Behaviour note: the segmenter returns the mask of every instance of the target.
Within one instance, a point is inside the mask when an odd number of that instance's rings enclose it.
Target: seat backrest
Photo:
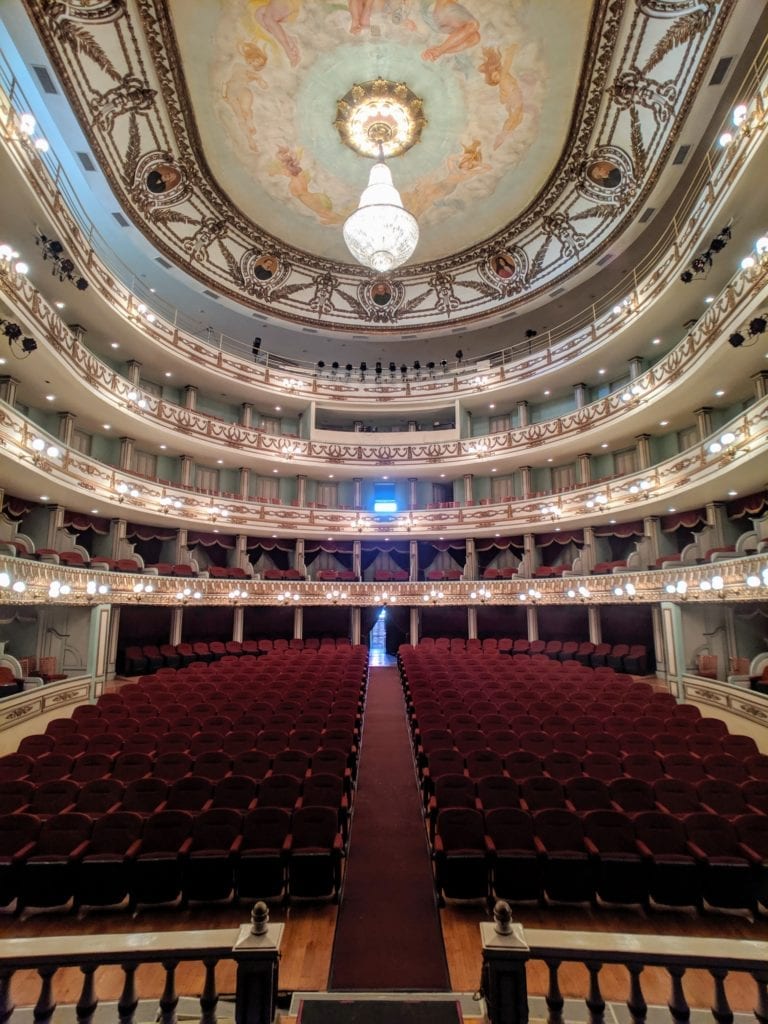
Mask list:
[[[486,831],[493,841],[497,851],[514,850],[524,850],[534,853],[535,848],[533,820],[527,812],[511,807],[499,807],[488,811],[485,815],[485,823]]]
[[[252,778],[242,775],[230,775],[218,781],[214,788],[212,800],[212,808],[219,807],[246,810],[257,795],[257,787],[255,782]]]
[[[212,850],[228,850],[237,836],[241,833],[243,820],[242,815],[238,810],[227,808],[212,808],[195,816],[193,822],[191,851]]]
[[[201,810],[212,795],[212,784],[208,779],[200,776],[192,775],[187,777],[174,780],[169,787],[167,799],[167,807],[171,810]]]
[[[683,779],[665,778],[656,781],[653,785],[654,796],[657,802],[671,814],[685,814],[700,810],[701,806],[696,788],[692,783]]]
[[[608,786],[602,780],[584,776],[569,779],[565,783],[565,795],[576,811],[581,812],[598,809],[611,809],[611,800]]]
[[[75,812],[68,812],[55,815],[43,821],[32,856],[38,856],[46,854],[59,856],[68,854],[90,837],[92,826],[92,821],[87,815]]]
[[[0,815],[0,857],[10,857],[38,837],[41,825],[40,819],[32,814],[16,812]]]
[[[687,816],[684,823],[688,838],[698,846],[709,856],[744,856],[738,846],[738,840],[733,826],[724,818],[717,814],[707,813],[694,813]]]
[[[479,779],[477,783],[477,793],[484,810],[487,812],[498,807],[519,807],[519,786],[516,780],[504,775],[489,775]]]
[[[655,811],[638,813],[633,820],[636,838],[644,843],[652,853],[658,855],[687,853],[686,840],[686,834],[681,820],[672,815]]]
[[[106,853],[113,854],[121,854],[126,852],[134,842],[140,838],[143,827],[143,820],[141,815],[126,811],[116,811],[110,814],[101,816],[94,821],[91,837],[86,853],[87,856]]]
[[[266,777],[259,786],[258,804],[263,807],[274,806],[288,809],[294,807],[300,795],[301,789],[301,781],[292,776],[283,774],[274,774]]]
[[[704,758],[703,762],[706,773],[714,778],[740,783],[747,780],[748,774],[745,765],[734,757],[728,754],[715,754]]]
[[[191,814],[181,809],[156,811],[145,820],[139,855],[177,851],[181,845],[191,832],[193,818]]]
[[[624,814],[611,810],[594,810],[584,815],[584,833],[595,845],[601,853],[636,854],[635,835],[631,820]]]
[[[534,816],[534,830],[548,851],[584,850],[583,829],[579,817],[570,811],[556,808],[538,811]]]
[[[271,806],[269,807],[258,807],[250,811],[245,815],[243,827],[243,842],[241,851],[257,849],[262,850],[281,850],[291,827],[291,813],[287,809]]]
[[[292,842],[291,848],[293,852],[304,849],[332,850],[338,831],[338,814],[332,807],[322,806],[308,806],[300,808],[294,812],[291,828]]]
[[[445,850],[485,850],[485,829],[483,815],[477,810],[466,808],[445,808],[438,813],[436,824],[436,834],[440,836]]]

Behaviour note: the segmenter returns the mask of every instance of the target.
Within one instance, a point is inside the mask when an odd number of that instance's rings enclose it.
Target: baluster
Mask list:
[[[5,970],[0,973],[0,1024],[6,1024],[11,1017],[15,1008],[11,994],[11,983],[14,972],[13,970]]]
[[[93,1019],[98,1003],[95,993],[94,984],[94,976],[96,965],[81,965],[80,969],[83,974],[83,986],[76,1007],[76,1015],[78,1024],[92,1024]]]
[[[56,970],[55,966],[38,968],[38,973],[41,979],[41,986],[39,996],[33,1011],[33,1017],[37,1024],[46,1024],[51,1021],[56,1005],[53,999],[52,988],[52,979]]]
[[[685,968],[676,966],[667,968],[671,978],[671,992],[668,1007],[673,1018],[678,1024],[688,1024],[690,1017],[690,1010],[685,997],[682,982],[683,975],[685,974]]]
[[[713,977],[715,983],[714,1004],[712,1008],[712,1014],[718,1024],[733,1024],[734,1015],[731,1009],[726,995],[724,982],[729,971],[719,968],[710,968],[710,973]]]
[[[753,972],[752,975],[755,981],[757,989],[757,1005],[754,1012],[756,1018],[760,1024],[768,1024],[768,974],[761,972]],[[2,1017],[0,1017],[0,1024],[4,1024]]]
[[[564,1002],[559,986],[558,972],[561,961],[557,960],[547,960],[546,962],[549,973],[549,981],[548,990],[545,998],[548,1009],[548,1024],[563,1024],[563,1017],[562,1013]]]
[[[135,979],[136,965],[130,964],[123,964],[122,969],[124,973],[124,985],[117,1005],[119,1024],[134,1024],[135,1013],[138,1005],[138,999],[135,986]]]
[[[627,1006],[630,1012],[633,1024],[645,1024],[647,1012],[647,1006],[642,989],[640,980],[640,976],[644,969],[643,964],[629,964],[626,965],[630,975],[630,994],[627,1002]]]
[[[586,1004],[590,1012],[590,1024],[604,1024],[605,1001],[602,996],[599,983],[599,973],[603,964],[592,961],[587,961],[586,966],[590,974],[589,992],[586,1000]]]
[[[205,968],[205,980],[202,992],[200,997],[201,1013],[201,1024],[216,1024],[216,1014],[215,1012],[218,1000],[218,994],[216,989],[215,970],[217,960],[203,960]]]
[[[178,1002],[178,995],[175,989],[175,971],[178,963],[169,961],[162,964],[166,972],[166,980],[164,990],[159,1002],[160,1010],[160,1020],[161,1024],[176,1024],[176,1009]]]

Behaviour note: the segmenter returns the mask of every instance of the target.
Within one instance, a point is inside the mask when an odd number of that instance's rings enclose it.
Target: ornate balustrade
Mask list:
[[[601,972],[604,965],[620,965],[629,975],[626,1003],[632,1024],[646,1024],[649,1009],[643,992],[642,975],[646,968],[661,968],[668,974],[670,989],[668,1007],[671,1020],[678,1024],[688,1024],[691,1010],[685,995],[683,979],[687,970],[697,969],[707,971],[713,983],[712,1016],[717,1024],[732,1024],[734,1017],[726,991],[725,978],[731,972],[753,979],[755,986],[755,1018],[761,1024],[768,1022],[768,943],[760,941],[641,935],[535,929],[522,930],[516,925],[512,936],[499,935],[491,923],[482,923],[480,927],[483,949],[485,992],[492,1024],[526,1024],[528,1017],[526,966],[532,961],[543,961],[549,978],[545,998],[548,1024],[563,1024],[564,1000],[560,990],[559,973],[562,964],[582,964],[588,972],[589,982],[583,997],[589,1024],[603,1024],[607,1004],[601,990]]]
[[[26,605],[55,602],[63,604],[236,605],[327,606],[332,603],[350,607],[395,604],[406,606],[465,606],[530,604],[599,604],[675,602],[754,601],[764,594],[768,577],[768,555],[724,559],[715,565],[682,566],[673,570],[628,571],[621,574],[557,578],[517,578],[501,581],[466,581],[382,583],[368,582],[336,584],[307,581],[275,581],[163,577],[59,565],[0,555],[0,578],[7,573],[8,579],[0,583],[0,604]],[[675,584],[684,580],[685,591],[667,592],[667,586]],[[53,582],[71,588],[63,593],[50,593]],[[25,584],[22,589],[12,589],[15,581]],[[713,588],[710,581],[717,575],[717,585]],[[752,584],[745,582],[751,577],[759,582]],[[88,592],[87,583],[97,584]]]
[[[737,273],[681,342],[646,372],[634,379],[628,389],[617,391],[562,416],[484,437],[416,442],[377,442],[366,437],[365,443],[290,438],[231,423],[142,392],[126,378],[115,372],[84,345],[79,336],[71,331],[26,278],[11,271],[0,272],[0,290],[14,316],[28,325],[29,330],[45,336],[60,358],[63,367],[105,403],[143,421],[152,430],[164,428],[206,444],[226,447],[270,461],[292,460],[305,469],[329,464],[383,466],[405,461],[414,467],[437,464],[449,466],[463,465],[476,458],[521,456],[539,445],[578,440],[584,446],[584,432],[606,427],[616,432],[646,404],[673,401],[677,392],[690,386],[694,376],[728,333],[741,329],[757,307],[768,299],[768,259]],[[389,401],[387,386],[382,386],[382,398]]]
[[[428,405],[476,393],[479,386],[488,391],[521,383],[572,363],[574,356],[594,352],[614,341],[618,332],[634,324],[668,288],[675,285],[706,225],[724,215],[735,186],[763,143],[763,131],[743,133],[714,159],[708,153],[662,236],[635,270],[630,288],[624,283],[602,298],[599,312],[595,304],[548,332],[545,338],[480,357],[480,366],[451,367],[453,372],[402,381],[355,380],[344,375],[317,376],[314,366],[281,363],[280,357],[264,354],[264,362],[255,363],[239,355],[248,349],[242,342],[229,339],[233,354],[224,351],[224,337],[217,348],[180,329],[180,313],[169,310],[165,317],[153,313],[120,279],[130,279],[130,272],[109,253],[71,187],[67,192],[61,167],[51,154],[42,154],[25,134],[13,128],[23,96],[5,68],[5,82],[0,87],[0,115],[8,127],[2,139],[22,178],[30,186],[67,246],[86,271],[93,289],[125,321],[142,330],[147,341],[160,345],[201,366],[231,379],[263,388],[274,395],[305,393],[310,400],[334,402],[402,402]],[[751,80],[749,88],[761,97],[768,91],[766,83]],[[146,296],[158,308],[158,296]],[[755,66],[757,75],[765,69]]]
[[[180,966],[191,962],[200,965],[199,1021],[203,1024],[215,1024],[220,993],[217,987],[216,968],[221,961],[234,961],[236,965],[235,1020],[238,1024],[270,1024],[274,1015],[280,942],[283,924],[268,926],[267,935],[251,936],[247,925],[239,929],[186,930],[141,934],[107,934],[6,939],[0,942],[0,1020],[9,1021],[15,1009],[11,993],[14,974],[21,970],[35,970],[40,978],[39,994],[32,1013],[36,1024],[51,1024],[56,1008],[53,992],[57,971],[75,968],[82,973],[82,984],[75,1008],[78,1024],[93,1024],[99,1005],[96,991],[97,973],[101,967],[116,966],[123,971],[123,983],[116,1003],[117,1017],[122,1024],[134,1024],[143,992],[136,972],[141,965],[161,965],[165,982],[159,992],[150,989],[146,994],[159,1008],[157,1019],[163,1024],[175,1024],[179,999],[175,974]]]
[[[754,457],[768,445],[768,397],[759,400],[719,430],[734,434],[734,442],[712,453],[707,440],[649,469],[544,497],[516,499],[493,504],[444,509],[415,509],[402,514],[376,516],[350,509],[324,509],[270,504],[253,499],[213,497],[138,477],[70,449],[61,448],[54,437],[45,443],[42,453],[33,447],[46,435],[28,418],[6,403],[0,403],[0,462],[23,463],[31,476],[39,475],[40,484],[50,488],[53,483],[89,494],[93,499],[111,506],[112,514],[137,518],[162,514],[170,521],[208,525],[215,521],[231,532],[249,533],[280,530],[307,537],[332,534],[352,537],[387,535],[429,537],[437,532],[465,536],[497,532],[516,533],[553,528],[551,524],[575,528],[604,523],[608,514],[638,517],[662,512],[673,498],[676,505],[693,501],[702,488],[715,486],[720,494],[731,472],[738,472],[741,490],[764,485],[759,458]],[[398,458],[395,452],[390,462],[407,461],[407,448]],[[59,457],[49,457],[44,448],[53,446]],[[602,503],[593,505],[598,493]],[[441,464],[437,455],[431,462]]]

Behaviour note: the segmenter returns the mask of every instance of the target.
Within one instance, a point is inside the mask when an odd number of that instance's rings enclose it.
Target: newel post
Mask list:
[[[494,1024],[528,1024],[528,1005],[526,975],[526,965],[530,951],[524,937],[522,926],[506,918],[510,908],[503,903],[501,911],[498,903],[494,912],[495,923],[482,922],[480,926],[483,956],[482,981],[489,1020]]]
[[[275,1016],[278,983],[280,948],[284,928],[283,924],[267,924],[268,919],[258,923],[255,907],[251,925],[243,925],[233,949],[234,958],[237,965],[236,981],[235,1024],[271,1024]]]

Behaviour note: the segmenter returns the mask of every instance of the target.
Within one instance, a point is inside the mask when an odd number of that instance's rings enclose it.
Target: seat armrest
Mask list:
[[[25,859],[34,847],[36,842],[31,841],[14,853],[12,857],[12,863],[18,863]]]
[[[236,836],[230,848],[230,853],[235,854],[239,854],[244,838],[242,834]]]
[[[189,854],[192,844],[192,837],[188,836],[182,843],[178,851],[180,856],[186,856]]]
[[[290,852],[292,848],[292,834],[288,834],[285,838],[282,848],[282,852],[285,854]]]
[[[653,853],[642,840],[635,839],[635,843],[639,853],[645,858],[652,859]]]
[[[492,838],[486,834],[484,837],[486,852],[489,854],[496,854],[496,849],[495,844]]]
[[[436,835],[433,842],[433,854],[436,855],[440,854],[444,852],[444,847],[441,836]]]
[[[587,851],[590,855],[595,857],[599,856],[600,852],[598,848],[592,840],[588,837],[584,837],[584,843]]]
[[[686,846],[691,854],[698,860],[708,861],[708,856],[697,844],[690,840],[687,840]]]
[[[739,841],[738,846],[739,849],[750,863],[755,866],[759,866],[764,863],[763,858],[753,849],[749,845]]]
[[[85,853],[89,844],[89,840],[84,840],[69,853],[69,860],[72,861],[80,860]]]
[[[537,835],[534,835],[534,843],[536,848],[537,854],[541,855],[545,855],[547,851],[545,845]]]

